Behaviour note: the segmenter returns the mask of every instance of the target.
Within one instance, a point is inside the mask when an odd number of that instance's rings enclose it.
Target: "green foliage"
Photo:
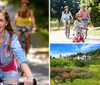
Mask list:
[[[89,66],[89,62],[86,60],[76,60],[75,62],[75,66],[78,67],[80,67]]]
[[[91,56],[92,60],[96,59],[100,59],[100,49],[97,49],[86,53],[82,53],[72,54],[71,57],[73,58],[77,56],[83,56],[81,55]]]
[[[92,56],[92,59],[100,59],[100,49],[99,49],[86,53],[86,55],[91,56]]]
[[[91,72],[88,71],[82,68],[77,68],[73,69],[73,71],[71,73],[72,76],[75,80],[77,78],[86,79],[91,77]]]
[[[50,66],[55,68],[59,68],[72,67],[87,67],[92,64],[93,65],[100,65],[100,60],[68,60],[61,58],[51,58],[50,61]]]
[[[71,11],[73,16],[75,16],[75,13],[77,13],[79,9],[79,0],[51,0],[50,7],[50,12],[51,16],[50,14],[51,18],[55,18],[53,17],[58,18],[58,22],[61,17],[62,11],[64,11],[64,8],[66,5],[69,6],[70,10]]]
[[[89,66],[89,70],[92,71],[92,78],[97,79],[95,80],[100,80],[100,64],[98,65],[91,65]]]
[[[80,68],[73,68],[75,69],[69,68],[51,68],[50,77],[52,79],[56,77],[58,75],[63,75],[64,77],[68,77],[68,75],[64,72],[67,70],[69,70],[69,72],[72,78],[77,79],[77,78],[86,79],[91,77],[91,72],[87,71],[86,69]]]
[[[56,68],[61,67],[70,67],[68,66],[73,67],[74,66],[74,62],[69,60],[64,59],[62,58],[63,59],[59,58],[61,59],[57,58],[51,58],[50,61],[50,66],[52,67],[56,67],[54,68],[58,67]]]

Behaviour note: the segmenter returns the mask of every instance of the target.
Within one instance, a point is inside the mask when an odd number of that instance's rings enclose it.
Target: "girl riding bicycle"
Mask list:
[[[73,21],[73,17],[70,11],[69,12],[69,7],[67,6],[63,7],[66,9],[62,12],[61,20],[62,19],[64,26],[64,28],[66,31],[67,32],[69,33],[66,33],[70,35],[70,24],[71,18]],[[67,37],[68,37],[68,36],[67,35]]]
[[[81,42],[79,41],[78,40],[78,36],[80,36],[82,39],[84,35],[83,29],[86,27],[84,22],[83,22],[81,13],[76,13],[76,20],[74,22],[74,35],[73,42]],[[83,41],[84,43],[84,38]],[[80,33],[81,34],[79,34],[79,33]]]
[[[31,27],[33,31],[37,30],[37,28],[35,22],[35,18],[32,10],[29,9],[29,0],[21,0],[21,8],[15,15],[15,21],[16,29],[17,29],[20,40],[21,44],[22,42],[21,36],[22,34],[22,29],[25,28],[26,30],[24,33],[25,37],[26,45],[25,53],[27,54],[29,50],[30,44],[30,36],[29,32],[31,31]]]
[[[25,85],[33,85],[33,78],[32,73],[29,68],[27,60],[26,61],[25,56],[20,44],[19,41],[17,34],[14,32],[12,27],[11,24],[10,18],[7,11],[6,11],[4,7],[0,7],[0,79],[3,80],[3,85],[11,85],[16,83],[16,85],[18,85],[19,81],[18,70],[16,62],[16,59],[20,60],[20,65],[23,71],[26,75],[27,78],[25,82]]]

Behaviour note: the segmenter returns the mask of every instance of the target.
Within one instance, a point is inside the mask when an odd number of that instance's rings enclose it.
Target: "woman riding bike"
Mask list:
[[[22,44],[21,38],[22,32],[22,30],[21,32],[22,28],[25,28],[27,31],[24,32],[26,44],[25,53],[27,54],[29,50],[30,44],[30,35],[31,34],[27,33],[31,31],[31,27],[33,31],[34,29],[34,32],[37,28],[36,27],[34,14],[33,14],[32,10],[30,10],[28,6],[29,6],[29,0],[21,0],[21,8],[15,15],[15,22],[16,28],[18,32],[19,37]]]
[[[70,33],[70,20],[72,19],[73,21],[73,17],[70,11],[69,12],[69,7],[67,6],[63,7],[66,9],[62,12],[61,20],[62,19],[64,26],[65,31],[66,30],[65,34],[66,32],[66,37],[70,38],[69,37]]]

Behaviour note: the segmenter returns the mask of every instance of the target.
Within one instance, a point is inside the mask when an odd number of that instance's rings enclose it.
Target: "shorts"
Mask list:
[[[88,18],[84,19],[82,19],[85,24],[88,24]]]
[[[19,81],[19,79],[18,70],[15,71],[11,70],[13,71],[3,72],[3,75],[2,80],[15,80]]]
[[[31,32],[32,30],[32,26],[22,26],[24,27],[20,26],[16,26],[16,30],[19,31],[24,31],[25,29],[25,32]]]

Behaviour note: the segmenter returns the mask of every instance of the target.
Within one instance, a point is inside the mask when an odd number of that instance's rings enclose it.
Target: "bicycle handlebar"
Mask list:
[[[37,83],[36,79],[33,79],[33,85],[37,85]],[[19,82],[19,85],[25,85],[24,84],[24,82]],[[3,85],[3,82],[0,82],[0,85]],[[17,83],[15,84],[11,84],[14,85],[18,85]]]

